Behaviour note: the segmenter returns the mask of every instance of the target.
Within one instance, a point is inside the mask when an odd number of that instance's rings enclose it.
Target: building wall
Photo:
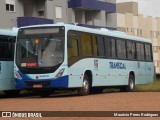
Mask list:
[[[22,1],[20,0],[21,1],[16,0],[15,3],[15,12],[12,12],[6,11],[6,4],[5,0],[1,0],[0,3],[0,17],[1,15],[0,20],[0,28],[3,29],[9,29],[13,27],[13,26],[17,26],[17,16],[24,16],[23,5]]]
[[[126,13],[132,13],[132,14],[137,16],[138,14],[138,3],[134,2],[126,2],[124,3],[117,3],[116,6],[117,13],[121,13],[125,14]]]
[[[109,13],[111,14],[107,14],[107,20],[106,18],[107,23],[107,27],[112,27],[117,28],[117,13]]]
[[[68,8],[67,0],[51,0],[53,1],[49,0],[45,0],[44,8],[45,14],[45,18],[49,19],[53,19],[55,23],[60,22],[62,22],[67,23],[68,21],[68,17],[70,12],[69,11],[67,8]],[[61,13],[58,13],[62,15],[61,16],[60,18],[58,17],[57,16],[56,8],[58,7],[61,8]],[[71,14],[74,14],[72,11]]]
[[[133,14],[131,13],[126,13],[125,15],[126,23],[126,27],[127,31],[126,29],[127,34],[132,35],[133,35],[132,29],[133,27]]]

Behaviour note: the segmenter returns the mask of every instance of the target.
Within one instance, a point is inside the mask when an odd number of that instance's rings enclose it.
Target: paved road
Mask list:
[[[140,92],[124,93],[119,92],[115,93],[109,93],[97,94],[86,96],[79,96],[75,94],[61,94],[51,95],[50,97],[46,98],[41,98],[38,96],[26,96],[14,98],[0,98],[0,111],[160,111],[160,92]],[[51,118],[54,119],[64,119],[62,120],[68,119],[66,120],[75,119],[85,119],[83,118]],[[107,119],[105,118],[88,118],[86,119],[92,120]],[[129,120],[136,119],[138,118],[121,118],[123,120]],[[113,119],[116,120],[120,120],[120,118],[115,118]],[[150,120],[150,118],[144,118],[146,119],[144,120]],[[49,120],[49,117],[44,119]],[[140,117],[140,120],[145,119]],[[160,119],[160,117],[155,119]],[[26,120],[29,118],[25,118]]]

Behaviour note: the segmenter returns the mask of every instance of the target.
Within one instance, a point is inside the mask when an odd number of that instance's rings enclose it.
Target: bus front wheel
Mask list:
[[[87,75],[85,74],[83,79],[83,83],[81,88],[78,89],[78,93],[80,96],[84,96],[89,94],[90,86],[89,79]]]

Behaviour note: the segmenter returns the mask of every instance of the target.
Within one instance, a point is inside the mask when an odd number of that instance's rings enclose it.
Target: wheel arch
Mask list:
[[[132,75],[134,79],[134,83],[135,81],[135,75],[134,71],[130,71],[129,76]]]
[[[130,71],[129,75],[132,75],[134,78],[135,81],[135,75],[134,71]]]
[[[87,75],[89,79],[89,83],[91,86],[92,87],[93,78],[92,71],[91,70],[87,70],[84,72],[84,76],[86,74]]]

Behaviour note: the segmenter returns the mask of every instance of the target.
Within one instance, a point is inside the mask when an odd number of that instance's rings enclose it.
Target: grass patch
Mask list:
[[[160,80],[155,80],[151,83],[150,83],[143,85],[137,85],[134,91],[139,92],[160,92]]]
[[[103,93],[115,93],[113,92],[117,93],[115,92],[120,92],[120,90],[115,88],[107,88],[103,90]]]

